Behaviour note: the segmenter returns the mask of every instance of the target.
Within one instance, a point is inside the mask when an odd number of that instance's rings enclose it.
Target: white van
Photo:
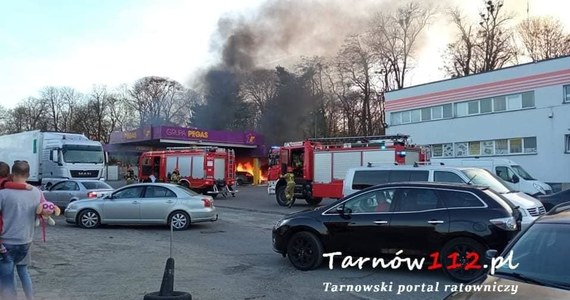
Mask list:
[[[480,168],[436,166],[432,165],[421,166],[389,165],[386,166],[370,167],[361,167],[349,169],[343,183],[343,196],[347,196],[358,191],[368,187],[384,183],[418,181],[456,183],[465,183],[486,186],[508,199],[514,206],[518,206],[523,217],[522,224],[523,229],[530,225],[535,219],[546,212],[544,207],[540,201],[524,193],[515,191],[505,184],[504,181],[485,169]]]
[[[476,167],[486,169],[495,174],[505,181],[512,189],[534,196],[544,194],[544,195],[552,193],[552,188],[547,184],[537,180],[530,175],[522,166],[511,160],[506,159],[488,158],[459,158],[437,159],[431,158],[431,164],[442,164],[446,166],[463,167]]]

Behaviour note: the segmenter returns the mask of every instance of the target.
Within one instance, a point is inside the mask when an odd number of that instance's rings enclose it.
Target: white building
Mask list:
[[[414,144],[431,146],[431,157],[498,157],[510,159],[520,164],[539,180],[553,184],[553,188],[569,188],[570,178],[570,56],[515,66],[489,72],[415,86],[387,93],[385,109],[388,126],[386,134],[408,134]]]

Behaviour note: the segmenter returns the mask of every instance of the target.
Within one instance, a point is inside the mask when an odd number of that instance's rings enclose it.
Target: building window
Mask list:
[[[454,151],[453,144],[451,143],[446,143],[448,144],[443,144],[443,151],[444,157],[453,157],[454,155]]]
[[[482,155],[494,155],[495,149],[494,141],[490,140],[492,141],[483,141],[481,142],[482,146]]]
[[[511,95],[507,96],[507,109],[510,110],[517,110],[522,109],[522,96],[519,94],[515,94],[517,95]]]
[[[443,146],[442,144],[438,144],[436,145],[432,145],[432,156],[435,157],[443,157]]]
[[[396,113],[391,113],[391,124],[394,125],[398,125],[402,124],[402,113],[398,112]]]
[[[421,111],[419,110],[415,110],[411,111],[411,120],[413,123],[417,122],[421,122]]]
[[[475,114],[479,114],[479,101],[470,101],[472,102],[468,102],[468,114],[470,115]]]
[[[570,153],[570,135],[566,134],[568,135],[565,135],[565,151],[566,153]]]
[[[510,139],[509,142],[509,153],[514,154],[523,153],[522,143],[522,139],[518,138],[514,139]]]
[[[436,107],[432,107],[431,110],[431,114],[432,120],[442,119],[443,117],[443,106],[438,106]]]
[[[535,107],[534,94],[534,92],[526,92],[522,94],[522,108],[531,108]]]
[[[477,156],[481,155],[481,143],[477,141],[478,142],[469,142],[469,155],[472,156]]]
[[[492,98],[488,98],[490,99],[484,99],[480,101],[480,112],[483,113],[489,113],[493,112],[493,102]]]
[[[507,107],[506,106],[506,97],[504,96],[500,96],[502,97],[497,97],[493,98],[494,106],[494,111],[496,112],[505,111]]]
[[[431,109],[429,108],[423,108],[422,110],[421,108],[422,121],[430,121],[431,119]]]
[[[401,113],[401,120],[403,124],[406,124],[411,122],[411,113],[410,111],[406,111]]]
[[[455,104],[456,108],[456,116],[459,117],[467,116],[468,114],[468,104],[466,103],[457,103]]]
[[[495,153],[498,155],[503,154],[507,154],[509,153],[508,146],[508,140],[504,139],[500,140],[495,140]]]
[[[570,103],[570,85],[567,85],[563,87],[564,93],[564,97],[563,102],[566,103]]]
[[[443,118],[452,118],[453,116],[452,108],[452,104],[445,104],[447,105],[443,105]]]
[[[468,156],[468,143],[464,143],[455,143],[455,153],[457,157],[461,157]]]
[[[537,144],[536,137],[527,137],[529,138],[524,138],[523,141],[524,153],[537,153]]]

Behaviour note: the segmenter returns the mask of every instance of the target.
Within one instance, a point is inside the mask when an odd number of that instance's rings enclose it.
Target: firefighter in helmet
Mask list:
[[[294,202],[295,176],[293,172],[293,168],[292,167],[288,167],[287,169],[287,173],[283,175],[283,177],[286,181],[287,185],[286,186],[285,194],[287,201],[286,203],[289,208],[291,208]]]
[[[174,184],[178,184],[180,180],[180,177],[179,170],[176,168],[172,173],[170,177],[170,182]]]
[[[137,178],[135,174],[134,175],[134,171],[129,165],[127,171],[125,175],[126,184],[128,185],[134,183],[136,183],[135,182]]]

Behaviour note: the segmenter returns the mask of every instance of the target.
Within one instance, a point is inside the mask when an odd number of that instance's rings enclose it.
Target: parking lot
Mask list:
[[[443,290],[443,285],[453,283],[440,271],[409,271],[405,269],[392,270],[368,267],[342,269],[337,262],[331,271],[325,262],[319,270],[305,272],[299,271],[292,267],[288,260],[272,251],[271,230],[276,221],[283,215],[308,208],[302,199],[292,208],[279,207],[272,196],[267,195],[266,187],[245,186],[241,189],[235,198],[219,198],[215,202],[220,214],[220,219],[214,223],[195,224],[187,231],[174,232],[175,289],[192,293],[193,299],[441,299],[448,293]],[[36,233],[37,237],[32,250],[32,264],[31,271],[38,299],[143,299],[144,294],[159,290],[166,260],[169,256],[170,229],[160,226],[105,226],[99,229],[87,230],[66,224],[62,216],[56,218],[56,226],[47,228],[47,243],[42,242],[40,230]],[[387,289],[374,292],[332,292],[335,285],[383,285]],[[399,287],[405,285],[420,285],[416,292],[405,292],[398,294]],[[439,291],[427,292],[430,285],[435,285]],[[425,292],[420,292],[423,283]]]

